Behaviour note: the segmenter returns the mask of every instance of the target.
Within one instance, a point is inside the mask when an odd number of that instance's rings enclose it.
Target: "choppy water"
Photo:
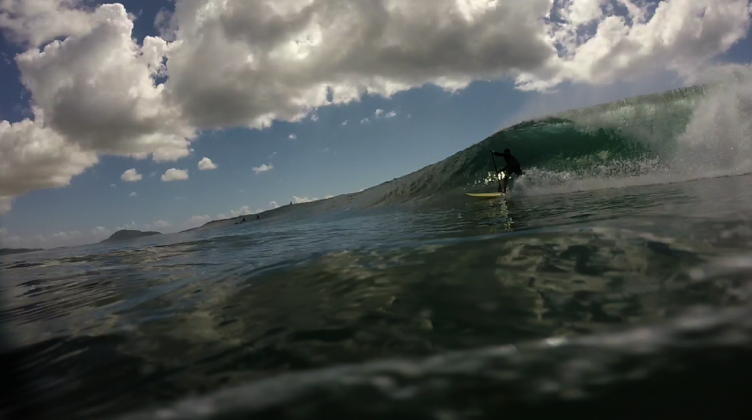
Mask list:
[[[123,245],[100,245],[5,257],[2,261],[3,322],[13,341],[13,352],[2,357],[16,369],[21,386],[10,394],[26,403],[27,412],[49,418],[252,418],[256,419],[393,418],[427,419],[538,418],[565,415],[592,418],[628,418],[673,415],[698,418],[717,409],[729,410],[725,418],[738,417],[733,407],[748,409],[748,379],[752,371],[751,243],[752,175],[677,183],[481,201],[458,195],[425,203],[325,214],[302,220],[274,219],[218,229],[148,238]]]

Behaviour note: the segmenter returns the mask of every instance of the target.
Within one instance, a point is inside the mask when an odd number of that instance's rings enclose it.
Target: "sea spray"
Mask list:
[[[742,67],[722,81],[715,84],[707,90],[707,93],[697,105],[685,130],[677,139],[677,152],[672,162],[675,169],[686,173],[699,174],[720,172],[730,175],[749,173],[752,169],[752,68]]]

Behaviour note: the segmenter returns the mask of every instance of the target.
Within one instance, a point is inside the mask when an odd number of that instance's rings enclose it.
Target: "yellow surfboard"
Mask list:
[[[505,195],[504,193],[499,192],[496,192],[492,193],[466,193],[468,196],[478,198],[482,198],[489,199],[501,197]]]

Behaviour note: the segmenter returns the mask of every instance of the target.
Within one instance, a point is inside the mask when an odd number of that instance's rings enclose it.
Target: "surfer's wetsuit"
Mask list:
[[[515,174],[521,177],[522,173],[521,166],[518,160],[510,153],[509,149],[507,149],[503,152],[492,151],[495,156],[503,157],[507,165],[500,171],[503,172],[507,175],[507,179],[511,174]]]
[[[505,193],[507,192],[507,188],[511,174],[514,174],[520,177],[523,173],[519,161],[512,155],[509,149],[505,149],[504,152],[500,153],[492,150],[493,155],[505,158],[506,166],[501,170],[505,175],[504,179],[503,177],[502,185],[500,185],[500,192]]]

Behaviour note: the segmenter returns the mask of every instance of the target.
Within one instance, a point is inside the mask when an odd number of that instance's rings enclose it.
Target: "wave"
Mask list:
[[[583,109],[578,109],[520,123],[504,129],[476,144],[442,161],[405,176],[369,189],[349,199],[370,206],[417,200],[457,190],[486,190],[497,182],[489,151],[509,148],[522,163],[525,174],[515,184],[515,193],[529,195],[684,181],[703,178],[752,173],[752,85],[752,70],[743,68],[721,81],[655,94],[636,97]]]
[[[285,207],[267,212],[267,217],[301,218],[309,215],[423,201],[437,196],[456,195],[457,191],[486,191],[497,183],[489,151],[509,148],[522,164],[525,175],[513,182],[513,195],[537,195],[687,181],[697,179],[752,173],[752,93],[752,68],[744,66],[731,67],[726,69],[710,83],[649,95],[640,96],[586,108],[572,110],[515,124],[496,133],[480,142],[441,161],[404,176],[357,193],[348,194],[317,202]]]

